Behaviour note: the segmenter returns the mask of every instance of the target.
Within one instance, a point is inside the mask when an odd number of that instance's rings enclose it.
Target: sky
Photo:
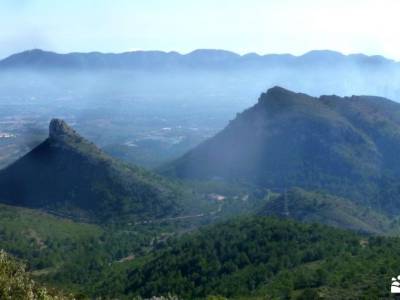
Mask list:
[[[122,52],[138,50],[152,50],[175,51],[187,53],[196,49],[227,49],[241,54],[252,52],[261,54],[276,53],[288,53],[300,55],[311,50],[331,49],[345,53],[364,53],[370,55],[382,55],[400,61],[400,0],[394,0],[67,0],[0,0],[0,58],[29,49],[41,49],[63,53],[96,51],[105,52]]]

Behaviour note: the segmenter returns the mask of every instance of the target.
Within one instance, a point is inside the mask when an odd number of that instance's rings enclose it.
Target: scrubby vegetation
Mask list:
[[[37,300],[62,300],[75,299],[72,295],[63,294],[54,290],[50,290],[42,286],[37,284],[25,270],[25,266],[19,262],[10,257],[7,253],[0,249],[0,299]]]

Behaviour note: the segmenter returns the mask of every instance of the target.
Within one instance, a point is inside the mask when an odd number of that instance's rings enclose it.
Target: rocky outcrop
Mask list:
[[[68,136],[77,136],[78,134],[70,127],[67,124],[64,120],[58,119],[52,119],[49,126],[49,137],[56,140],[63,137]]]

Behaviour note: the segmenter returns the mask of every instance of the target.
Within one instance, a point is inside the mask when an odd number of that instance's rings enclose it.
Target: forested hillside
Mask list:
[[[276,216],[284,218],[289,218],[308,223],[319,223],[368,233],[388,235],[398,235],[400,230],[398,218],[389,218],[380,212],[367,206],[358,205],[347,199],[320,192],[312,192],[297,188],[293,188],[277,196],[273,197],[263,205],[259,212],[262,215]]]
[[[166,249],[154,254],[141,268],[133,269],[129,275],[126,290],[121,292],[148,297],[155,295],[175,294],[185,299],[200,299],[212,295],[219,295],[233,299],[376,299],[388,296],[390,291],[390,278],[399,273],[398,258],[400,251],[400,240],[396,238],[368,237],[320,225],[304,225],[292,221],[258,217],[234,220],[201,230],[196,234],[187,236],[179,240],[171,241]]]

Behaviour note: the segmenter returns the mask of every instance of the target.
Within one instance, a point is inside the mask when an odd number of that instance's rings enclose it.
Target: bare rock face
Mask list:
[[[61,138],[67,137],[76,136],[77,134],[72,128],[68,126],[66,122],[60,119],[52,119],[49,126],[49,137],[52,139],[57,140]]]

